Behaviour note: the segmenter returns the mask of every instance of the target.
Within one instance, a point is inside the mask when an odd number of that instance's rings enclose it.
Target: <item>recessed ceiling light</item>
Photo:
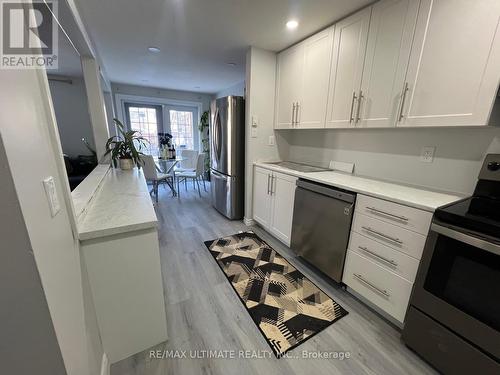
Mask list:
[[[298,26],[298,21],[294,20],[290,20],[286,23],[286,27],[291,30],[296,29]]]
[[[226,65],[233,67],[237,65],[236,63],[232,62],[227,62]]]
[[[158,53],[160,52],[160,48],[152,46],[150,47],[148,47],[148,51],[154,53]]]

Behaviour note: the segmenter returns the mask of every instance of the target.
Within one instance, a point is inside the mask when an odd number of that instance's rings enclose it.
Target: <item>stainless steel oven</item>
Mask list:
[[[414,285],[403,331],[403,339],[408,346],[416,351],[437,368],[444,373],[460,374],[464,373],[493,374],[500,374],[500,223],[497,219],[500,214],[500,203],[495,194],[498,190],[498,185],[491,184],[491,173],[496,170],[481,174],[476,193],[473,197],[440,209],[435,214]],[[490,181],[486,184],[492,189],[488,196],[479,194],[485,186],[481,181]],[[495,156],[500,160],[500,155]]]

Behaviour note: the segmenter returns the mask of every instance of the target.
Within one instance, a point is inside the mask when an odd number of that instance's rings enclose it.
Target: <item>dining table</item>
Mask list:
[[[186,158],[180,157],[169,159],[161,158],[156,156],[154,159],[159,171],[162,173],[172,176],[172,180],[166,180],[166,182],[170,188],[174,196],[177,196],[178,194],[175,188],[175,167],[181,162],[186,160]]]

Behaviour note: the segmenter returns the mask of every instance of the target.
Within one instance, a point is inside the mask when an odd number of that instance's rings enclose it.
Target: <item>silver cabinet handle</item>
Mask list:
[[[272,180],[271,187],[271,193],[274,194],[275,194],[276,190],[276,181],[277,177],[275,176],[273,176],[271,182]]]
[[[379,214],[386,215],[399,220],[408,222],[410,220],[406,217],[397,215],[381,210],[374,207],[367,206],[366,208],[369,210]]]
[[[408,87],[408,82],[405,82],[405,84],[402,93],[401,103],[400,110],[398,118],[398,123],[399,121],[400,123],[404,116],[403,114],[405,102],[406,96],[409,88]]]
[[[268,173],[267,180],[267,194],[270,195],[270,177],[271,177]]]
[[[358,248],[364,251],[381,260],[392,265],[393,266],[397,267],[399,265],[395,261],[384,257],[370,250],[366,247],[362,246],[358,246]]]
[[[292,106],[292,113],[291,126],[294,127],[295,121],[295,113],[296,103],[294,102]]]
[[[362,230],[363,229],[373,234],[377,235],[386,239],[392,241],[401,245],[404,242],[400,240],[400,239],[389,236],[373,229],[369,227],[362,226]]]
[[[356,93],[354,91],[353,93],[351,105],[350,114],[350,119],[349,121],[350,123],[354,121],[353,115],[354,107],[355,100],[357,99]]]
[[[372,283],[367,280],[360,274],[358,274],[354,273],[353,276],[354,276],[360,281],[375,291],[379,293],[388,298],[390,297],[390,295],[385,289],[381,289]]]
[[[299,120],[299,116],[300,104],[298,101],[295,105],[295,126],[299,126],[300,121]]]
[[[362,101],[362,100],[364,97],[362,91],[363,90],[360,90],[358,100],[357,112],[356,117],[355,123],[359,122],[361,120],[360,116],[360,112]]]

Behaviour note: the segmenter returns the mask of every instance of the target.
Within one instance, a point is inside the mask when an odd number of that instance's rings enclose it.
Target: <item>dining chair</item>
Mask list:
[[[166,174],[162,172],[155,162],[153,156],[149,155],[142,155],[141,158],[141,164],[142,164],[146,181],[151,183],[153,187],[152,192],[154,193],[156,202],[158,203],[158,188],[159,184],[163,182],[167,182],[168,183],[170,179],[173,185],[174,178],[174,174]]]
[[[196,183],[199,195],[201,198],[201,192],[199,183],[200,177],[203,184],[204,190],[206,192],[206,187],[205,182],[203,178],[204,171],[205,153],[201,153],[197,155],[196,163],[196,167],[194,171],[181,171],[175,172],[175,176],[177,180],[177,191],[179,195],[179,186],[181,180],[187,181],[189,179],[193,179],[193,187],[195,182]],[[186,189],[187,191],[187,184]]]
[[[180,161],[179,165],[176,169],[176,171],[182,172],[189,171],[195,171],[196,169],[196,165],[198,153],[198,151],[190,149],[181,149],[179,155],[183,160]]]

